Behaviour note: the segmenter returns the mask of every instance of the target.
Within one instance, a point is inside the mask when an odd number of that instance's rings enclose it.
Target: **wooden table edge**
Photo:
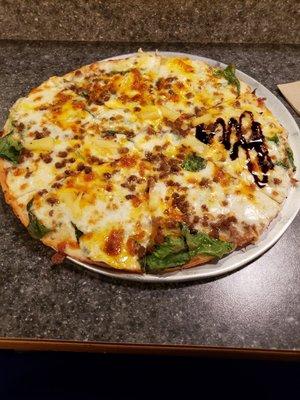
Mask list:
[[[45,339],[28,339],[6,338],[0,338],[0,350],[31,351],[48,351],[81,352],[109,354],[148,355],[185,356],[196,356],[212,358],[245,359],[284,361],[300,361],[300,350],[277,350],[269,349],[247,348],[219,347],[212,346],[163,344],[108,343],[102,342],[89,342]]]

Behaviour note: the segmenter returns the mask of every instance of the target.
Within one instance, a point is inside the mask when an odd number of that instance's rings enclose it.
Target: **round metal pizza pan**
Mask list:
[[[232,253],[219,261],[198,266],[188,269],[184,269],[159,275],[130,273],[101,267],[90,264],[68,257],[72,261],[81,266],[89,270],[109,277],[127,280],[143,282],[158,282],[156,283],[187,281],[214,277],[231,272],[249,263],[264,253],[276,243],[290,225],[300,209],[300,184],[296,187],[292,188],[279,214],[272,222],[267,230],[255,245],[251,245],[244,249]],[[280,100],[265,87],[257,81],[241,71],[236,70],[237,77],[255,89],[258,96],[266,98],[266,105],[283,126],[287,129],[289,136],[289,143],[294,153],[295,159],[296,171],[296,178],[300,181],[300,131],[296,122],[290,113]],[[226,66],[225,64],[209,58],[184,53],[172,52],[159,52],[159,54],[166,56],[180,56],[203,61],[214,66]],[[106,60],[126,58],[135,55],[131,53],[110,58]]]

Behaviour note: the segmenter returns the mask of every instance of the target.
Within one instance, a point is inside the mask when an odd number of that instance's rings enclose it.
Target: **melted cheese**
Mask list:
[[[24,147],[29,150],[36,151],[51,151],[54,149],[55,145],[55,141],[53,138],[49,137],[45,137],[45,138],[38,139],[31,141],[26,142],[25,140],[23,143]]]
[[[139,270],[139,264],[137,256],[133,256],[128,253],[125,243],[122,243],[120,253],[117,255],[110,255],[105,252],[104,248],[110,232],[113,227],[109,226],[105,229],[98,232],[94,232],[90,235],[84,235],[81,240],[81,247],[84,253],[88,255],[88,257],[95,261],[101,261],[117,269]]]
[[[157,53],[140,53],[128,59],[95,63],[68,74],[62,78],[53,77],[23,98],[19,99],[11,109],[10,117],[5,126],[5,135],[17,127],[21,143],[30,152],[19,165],[14,167],[7,163],[7,183],[12,194],[21,201],[24,208],[30,199],[34,198],[34,211],[43,224],[52,229],[50,240],[63,243],[66,253],[106,263],[115,268],[139,270],[138,254],[129,254],[126,241],[133,238],[142,246],[147,247],[152,239],[153,220],[158,218],[162,220],[181,221],[196,216],[195,228],[210,233],[215,217],[237,215],[238,222],[235,227],[243,236],[252,223],[260,232],[279,211],[278,203],[283,201],[290,187],[289,172],[278,166],[269,172],[269,185],[262,190],[253,185],[253,177],[248,171],[245,151],[240,149],[238,158],[233,161],[217,133],[209,146],[195,138],[195,127],[202,123],[210,127],[219,116],[226,121],[233,117],[237,119],[244,110],[253,111],[255,120],[261,123],[266,138],[279,137],[279,143],[267,142],[271,157],[275,160],[283,160],[287,143],[286,132],[246,84],[241,81],[241,95],[237,98],[236,90],[222,77],[216,76],[214,68],[202,62],[188,58],[162,57]],[[104,247],[112,231],[118,228],[124,232],[118,255],[110,255]],[[183,158],[192,153],[204,158],[206,166],[198,171],[187,171],[182,166]],[[78,244],[74,226],[82,233]],[[181,167],[173,170],[167,165],[172,162]],[[181,204],[175,201],[181,195]],[[251,150],[253,160],[257,155]]]

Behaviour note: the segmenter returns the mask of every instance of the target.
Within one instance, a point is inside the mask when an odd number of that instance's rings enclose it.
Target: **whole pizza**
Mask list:
[[[236,249],[255,243],[277,215],[295,180],[293,154],[288,143],[287,133],[252,89],[236,77],[234,65],[221,69],[187,57],[168,57],[155,53],[139,52],[127,58],[96,62],[60,77],[52,77],[13,105],[0,139],[0,178],[5,198],[30,234],[58,252],[89,263],[134,272],[156,273],[177,268],[190,267],[223,257]]]

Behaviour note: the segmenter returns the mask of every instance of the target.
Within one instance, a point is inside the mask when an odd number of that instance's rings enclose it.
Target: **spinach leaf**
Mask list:
[[[276,160],[275,165],[280,166],[286,169],[288,169],[291,167],[295,172],[296,168],[294,161],[294,157],[293,152],[290,147],[286,147],[285,151],[286,157],[282,160],[277,161]]]
[[[185,240],[181,237],[168,236],[163,243],[157,246],[152,254],[159,258],[163,258],[172,254],[177,253],[181,251],[186,249],[186,247]]]
[[[292,149],[289,147],[286,148],[286,153],[289,163],[293,170],[294,172],[296,169],[296,167],[294,161],[294,157]]]
[[[267,138],[268,141],[272,141],[273,142],[277,145],[279,144],[279,137],[275,134],[274,136]]]
[[[186,263],[190,260],[190,256],[189,252],[185,251],[175,254],[170,254],[164,258],[160,258],[154,255],[153,253],[145,256],[142,260],[142,266],[145,272],[152,273],[158,272],[160,271],[168,268],[182,265]]]
[[[183,225],[182,230],[182,236],[180,237],[168,236],[162,244],[156,246],[153,252],[145,256],[140,260],[142,267],[145,272],[152,273],[158,272],[168,268],[182,265],[188,262],[192,258],[200,254],[202,254],[220,258],[232,251],[234,247],[232,244],[221,240],[215,239],[204,233],[199,232],[195,233],[191,233],[189,229],[186,225]]]
[[[192,154],[187,155],[185,159],[182,164],[182,167],[186,170],[193,172],[195,172],[201,170],[205,168],[207,163],[206,160],[199,156],[194,153],[190,153]]]
[[[191,257],[193,257],[197,255],[202,254],[215,257],[220,258],[232,251],[234,247],[231,243],[227,242],[217,239],[215,239],[204,233],[200,232],[193,234],[190,233],[189,229],[183,225],[182,232],[185,237],[188,248],[189,248]]]
[[[79,243],[79,240],[80,238],[84,233],[78,229],[76,225],[72,222],[71,223],[74,228],[75,232],[75,234],[76,238],[78,243]]]
[[[220,77],[222,77],[226,79],[228,83],[229,84],[236,87],[238,95],[240,94],[240,82],[236,76],[235,73],[236,69],[234,65],[230,64],[223,70],[221,69],[217,69],[215,72],[215,76]]]
[[[288,161],[282,160],[278,161],[277,160],[274,164],[278,166],[280,166],[286,169],[290,168],[289,167],[288,163],[286,162]]]
[[[28,216],[29,218],[29,223],[27,227],[28,231],[32,237],[36,239],[40,239],[50,232],[51,230],[42,224],[34,214],[31,210],[31,209],[33,202],[33,198],[27,205]]]
[[[145,272],[153,272],[176,266],[181,265],[188,261],[190,258],[187,247],[185,241],[183,237],[169,236],[165,238],[163,243],[156,246],[153,252],[143,257],[141,261],[142,266]]]
[[[13,137],[13,132],[12,132],[7,135],[1,138],[0,139],[0,157],[6,159],[10,161],[14,164],[18,164],[22,148],[22,144]]]

